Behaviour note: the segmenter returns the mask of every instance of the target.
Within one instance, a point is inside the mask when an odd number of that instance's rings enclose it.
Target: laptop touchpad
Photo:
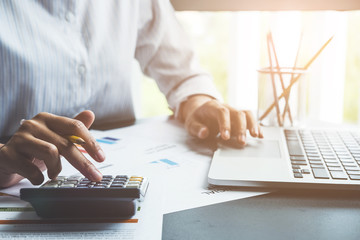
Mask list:
[[[280,150],[279,141],[275,140],[267,140],[253,139],[249,139],[245,147],[231,148],[226,147],[222,147],[222,149],[226,149],[226,151],[220,151],[220,156],[225,157],[234,157],[259,158],[281,158],[281,154]]]

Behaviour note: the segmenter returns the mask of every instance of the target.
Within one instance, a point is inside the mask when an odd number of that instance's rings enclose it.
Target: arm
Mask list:
[[[145,12],[141,13],[141,17],[136,53],[136,57],[140,63],[143,72],[156,80],[161,91],[166,95],[170,108],[175,112],[175,116],[184,123],[187,130],[191,135],[196,136],[202,139],[215,136],[219,133],[224,140],[228,140],[233,136],[242,146],[246,141],[246,132],[248,129],[253,137],[263,137],[261,130],[251,112],[247,111],[239,111],[223,103],[220,95],[213,84],[211,77],[201,69],[196,58],[190,43],[180,25],[177,21],[169,1],[158,1],[154,0],[147,3],[152,5],[143,8]]]

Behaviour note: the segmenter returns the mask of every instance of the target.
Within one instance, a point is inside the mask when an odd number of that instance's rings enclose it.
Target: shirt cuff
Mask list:
[[[180,106],[183,102],[187,100],[190,96],[199,94],[203,95],[207,95],[213,97],[223,103],[223,98],[216,88],[212,81],[211,77],[207,76],[195,76],[197,77],[192,77],[183,82],[173,91],[167,96],[167,100],[170,107],[174,113],[175,116],[178,120]]]

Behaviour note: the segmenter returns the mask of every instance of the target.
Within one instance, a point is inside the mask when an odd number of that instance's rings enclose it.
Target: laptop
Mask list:
[[[265,139],[248,138],[246,147],[237,147],[221,144],[214,154],[208,175],[208,183],[215,185],[249,187],[274,188],[309,188],[355,190],[360,190],[360,132],[347,130],[341,131],[337,129],[286,129],[278,127],[263,127]]]

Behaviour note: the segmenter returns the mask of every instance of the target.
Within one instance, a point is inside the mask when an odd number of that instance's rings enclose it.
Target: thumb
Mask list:
[[[204,139],[208,137],[209,135],[209,130],[207,126],[198,121],[194,119],[190,119],[186,124],[187,131],[191,134],[189,135],[195,136],[201,139]]]
[[[91,128],[90,127],[93,123],[95,119],[95,115],[92,111],[88,110],[86,110],[82,112],[77,115],[74,119],[76,119],[84,123],[84,124],[87,128]]]

